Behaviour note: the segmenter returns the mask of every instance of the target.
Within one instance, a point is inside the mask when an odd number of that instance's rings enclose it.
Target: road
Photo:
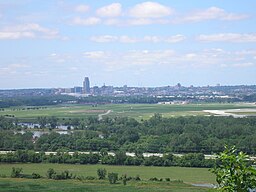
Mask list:
[[[98,115],[98,119],[99,121],[103,119],[103,116],[107,115],[112,112],[112,110],[108,110],[108,111],[102,114],[100,114]]]

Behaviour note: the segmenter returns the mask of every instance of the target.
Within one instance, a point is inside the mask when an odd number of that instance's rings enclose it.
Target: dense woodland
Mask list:
[[[144,153],[142,152],[161,153],[188,153],[197,152],[208,154],[222,151],[225,145],[235,145],[238,149],[250,154],[256,154],[256,118],[252,117],[245,118],[219,117],[212,116],[206,117],[200,116],[192,117],[163,118],[160,114],[156,114],[149,119],[139,122],[131,118],[123,118],[119,117],[113,118],[106,117],[99,121],[96,117],[91,117],[80,119],[76,118],[72,119],[58,119],[54,117],[39,117],[37,120],[40,129],[49,131],[45,134],[38,138],[34,138],[30,128],[23,134],[16,132],[22,129],[14,118],[0,117],[0,150],[24,150],[47,151],[99,151],[103,149],[107,151],[117,151],[122,150],[127,152]],[[66,125],[71,125],[75,128],[67,134],[59,134],[55,132],[56,126],[60,121]]]

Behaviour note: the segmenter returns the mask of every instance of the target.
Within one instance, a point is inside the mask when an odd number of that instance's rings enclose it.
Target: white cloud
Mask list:
[[[85,13],[89,11],[89,6],[84,4],[80,4],[82,5],[78,5],[73,9],[77,12]]]
[[[157,36],[145,36],[144,39],[144,41],[148,42],[152,42],[157,43],[161,41],[161,38]]]
[[[119,25],[123,23],[123,21],[119,19],[115,18],[112,18],[104,20],[104,24],[107,25]]]
[[[129,14],[131,17],[142,18],[158,18],[168,16],[172,14],[173,12],[173,10],[172,9],[168,7],[163,5],[156,2],[145,2],[138,4],[133,7],[129,10]]]
[[[14,74],[18,73],[20,69],[26,68],[29,66],[25,64],[11,64],[5,67],[1,67],[0,70],[0,74],[3,75]]]
[[[256,34],[247,34],[229,33],[219,33],[221,34],[205,35],[199,35],[197,38],[197,40],[205,42],[234,42],[238,43],[249,42],[256,42]]]
[[[147,25],[152,24],[155,22],[151,19],[140,18],[138,19],[132,19],[127,21],[127,25]]]
[[[251,67],[255,66],[255,64],[251,62],[246,62],[248,63],[240,63],[234,64],[235,67],[246,68],[247,67]]]
[[[203,10],[196,11],[189,14],[185,16],[174,20],[175,23],[186,22],[198,22],[208,20],[218,19],[219,20],[239,20],[244,19],[248,17],[248,15],[242,14],[229,13],[227,12],[223,9],[216,7],[210,7],[210,8]]]
[[[53,29],[49,29],[41,26],[39,24],[33,23],[28,23],[30,24],[26,24],[11,26],[4,27],[3,29],[0,29],[0,39],[11,39],[30,38],[39,38],[52,39],[61,38],[58,31]]]
[[[113,42],[119,39],[118,38],[117,36],[106,35],[102,35],[104,36],[92,36],[90,39],[90,40],[98,43],[102,43]]]
[[[166,39],[165,41],[169,43],[175,43],[180,42],[186,39],[187,38],[183,35],[178,34],[178,35],[171,36],[167,38]]]
[[[121,15],[122,11],[122,5],[119,3],[114,3],[109,5],[108,5],[100,8],[96,10],[96,14],[101,17],[116,17]]]
[[[83,56],[90,59],[101,59],[106,57],[106,53],[103,51],[90,51],[89,52],[85,52],[84,51]]]
[[[124,35],[119,37],[119,41],[122,43],[135,43],[139,41],[138,39],[134,38]]]
[[[77,25],[96,25],[101,23],[101,19],[96,17],[80,18],[82,17],[76,17],[72,20],[72,24]]]
[[[89,39],[92,41],[99,43],[119,42],[122,43],[129,43],[148,42],[157,43],[161,42],[172,43],[177,43],[182,41],[186,39],[187,38],[183,35],[178,34],[178,35],[171,36],[167,37],[155,36],[145,36],[142,38],[130,37],[126,35],[120,36],[105,35],[99,36],[93,36]]]

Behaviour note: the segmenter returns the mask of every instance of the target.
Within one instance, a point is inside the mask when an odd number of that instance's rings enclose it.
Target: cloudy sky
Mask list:
[[[192,85],[196,86],[220,84],[224,85],[247,84],[256,84],[256,0],[237,1],[231,0],[160,0],[152,1],[130,0],[115,1],[103,0],[0,0],[0,89],[18,88],[65,87],[81,86],[84,76],[89,76],[92,86],[96,85],[100,86],[104,84],[118,86],[157,86],[174,85],[178,83],[187,86]]]

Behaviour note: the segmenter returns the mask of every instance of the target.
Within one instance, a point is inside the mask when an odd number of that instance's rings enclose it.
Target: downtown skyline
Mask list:
[[[251,85],[256,84],[256,15],[254,10],[256,2],[252,0],[243,1],[217,0],[166,1],[162,0],[150,1],[137,1],[133,0],[115,1],[83,1],[79,0],[71,1],[58,0],[54,1],[18,0],[0,1],[0,89],[25,88],[36,88],[71,87],[79,84],[84,76],[90,77],[91,86],[107,84],[105,85],[121,86],[125,85],[143,87],[152,87],[181,84],[185,86],[221,85]]]

